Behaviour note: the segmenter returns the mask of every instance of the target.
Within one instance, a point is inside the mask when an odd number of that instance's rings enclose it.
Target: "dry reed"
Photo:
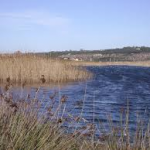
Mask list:
[[[72,117],[73,115],[69,118],[64,117],[63,115],[59,116],[58,113],[65,104],[68,99],[66,95],[62,95],[59,100],[60,102],[57,107],[53,109],[56,101],[55,96],[56,98],[57,93],[55,93],[49,97],[52,103],[47,106],[47,111],[40,115],[39,114],[42,107],[42,101],[38,99],[37,95],[40,90],[40,87],[36,89],[35,94],[32,99],[29,95],[23,99],[14,99],[11,95],[11,85],[6,85],[8,86],[0,96],[0,150],[150,150],[150,128],[149,124],[144,130],[143,121],[137,120],[137,127],[135,132],[131,134],[129,130],[129,107],[127,107],[127,110],[121,110],[120,125],[116,126],[113,122],[110,114],[108,117],[108,125],[109,130],[105,131],[100,128],[99,130],[101,134],[94,140],[92,138],[97,130],[95,125],[91,123],[81,129],[77,129],[72,133],[66,133],[64,128],[61,127],[63,123],[68,120],[71,124],[80,121],[80,118]],[[124,115],[126,115],[126,120],[124,121],[122,120]],[[7,83],[11,82],[8,78]]]
[[[23,54],[21,55],[12,55],[0,56],[0,83],[5,83],[6,79],[6,78],[10,78],[11,82],[14,83],[37,83],[41,82],[44,83],[57,82],[59,83],[72,81],[83,80],[88,78],[92,75],[85,70],[85,69],[74,66],[73,62],[66,62],[58,60],[55,60],[43,57],[39,57],[35,55]]]
[[[143,129],[143,123],[137,120],[137,130],[131,135],[128,129],[129,117],[129,107],[126,111],[122,110],[121,117],[122,118],[124,113],[126,114],[126,119],[125,124],[122,124],[122,119],[120,126],[116,127],[113,123],[110,116],[108,120],[110,131],[108,132],[101,132],[101,135],[94,140],[89,140],[95,132],[96,128],[91,124],[87,126],[81,130],[76,130],[76,132],[69,134],[66,133],[64,128],[61,126],[65,120],[63,116],[59,119],[57,113],[62,106],[63,106],[67,99],[64,95],[60,98],[61,102],[56,109],[52,111],[51,109],[55,103],[49,105],[46,113],[39,117],[39,111],[41,107],[41,101],[37,99],[37,95],[40,89],[40,88],[37,89],[34,98],[28,97],[28,100],[19,100],[13,99],[9,94],[9,87],[5,92],[0,95],[0,150],[150,150],[150,126],[148,125],[146,130]],[[49,98],[53,101],[55,98],[55,92],[54,95]],[[74,118],[70,118],[71,122],[78,121]],[[130,139],[134,139],[131,141]]]

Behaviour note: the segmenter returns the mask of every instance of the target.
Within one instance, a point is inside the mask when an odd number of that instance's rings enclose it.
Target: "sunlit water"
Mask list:
[[[64,126],[75,128],[81,127],[86,124],[90,123],[94,123],[96,126],[100,126],[101,122],[107,129],[107,123],[111,115],[113,123],[117,125],[120,121],[120,115],[123,109],[124,113],[129,107],[129,126],[131,130],[135,130],[137,120],[137,116],[147,123],[148,123],[150,115],[150,68],[144,67],[139,67],[117,66],[109,66],[105,67],[88,67],[86,68],[94,74],[92,79],[82,82],[77,82],[68,84],[64,86],[58,86],[58,85],[51,87],[41,87],[37,97],[42,101],[42,107],[44,111],[51,103],[49,96],[54,94],[52,93],[57,92],[59,93],[55,96],[56,102],[55,107],[59,106],[59,101],[62,95],[66,95],[68,97],[66,103],[62,106],[60,111],[58,113],[59,116],[61,116],[64,109],[63,117],[69,114],[74,117],[79,116],[85,119],[78,123],[70,124],[65,122]],[[17,87],[12,91],[14,97],[18,97],[20,98],[25,96],[30,93],[32,98],[35,92],[35,88],[29,88],[31,89],[26,88],[22,90]]]

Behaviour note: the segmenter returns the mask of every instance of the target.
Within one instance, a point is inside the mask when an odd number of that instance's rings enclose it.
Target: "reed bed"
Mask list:
[[[53,105],[55,103],[55,96],[50,96],[50,100],[54,102],[51,105],[47,106],[47,111],[43,114],[39,116],[39,111],[41,107],[41,100],[38,100],[37,96],[40,89],[40,87],[37,89],[33,99],[28,96],[23,99],[13,99],[11,96],[10,87],[3,92],[0,96],[0,150],[150,150],[150,126],[148,125],[146,130],[143,127],[144,122],[137,120],[137,126],[136,131],[132,134],[130,134],[129,127],[129,107],[125,110],[121,110],[120,121],[120,125],[118,126],[114,125],[111,119],[111,115],[108,117],[109,131],[105,132],[99,129],[101,133],[96,139],[93,139],[94,135],[96,131],[94,124],[90,124],[81,130],[78,129],[71,133],[67,133],[65,128],[62,128],[62,124],[67,120],[64,116],[60,117],[58,115],[60,108],[64,106],[68,98],[65,96],[60,97],[60,102],[57,108],[52,111]],[[79,116],[77,120],[77,118],[67,118],[72,124],[74,121],[78,121],[80,120]],[[126,120],[123,124],[122,119],[124,112]]]
[[[91,77],[91,74],[84,69],[79,67],[80,66],[75,66],[73,62],[66,62],[58,60],[54,60],[49,58],[36,56],[37,55],[26,54],[23,54],[19,55],[10,55],[0,56],[0,83],[5,83],[7,77],[8,78],[13,82],[11,83],[31,83],[29,84],[42,82],[45,83],[49,83],[53,82],[56,83],[68,82],[73,81],[84,80]]]

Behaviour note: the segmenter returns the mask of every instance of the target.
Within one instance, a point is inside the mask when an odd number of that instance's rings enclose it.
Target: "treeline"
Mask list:
[[[63,55],[72,55],[87,54],[116,54],[118,53],[123,54],[138,53],[149,53],[150,51],[150,47],[147,47],[143,46],[141,47],[128,47],[118,48],[112,49],[96,50],[86,50],[80,49],[82,50],[73,50],[57,51],[52,51],[48,53],[44,53],[45,55],[53,57],[57,57]]]

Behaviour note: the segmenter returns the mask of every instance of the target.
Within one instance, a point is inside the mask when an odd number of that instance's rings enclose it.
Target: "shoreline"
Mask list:
[[[150,61],[142,61],[130,62],[126,61],[128,62],[119,61],[121,62],[77,62],[76,61],[77,65],[86,66],[111,66],[115,65],[118,66],[116,65],[121,66],[135,66],[146,67],[150,67]]]

